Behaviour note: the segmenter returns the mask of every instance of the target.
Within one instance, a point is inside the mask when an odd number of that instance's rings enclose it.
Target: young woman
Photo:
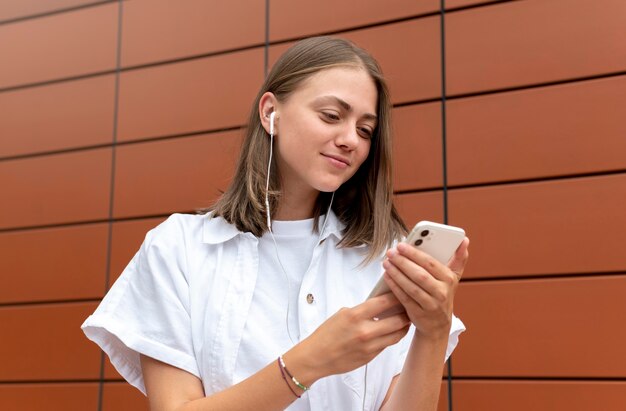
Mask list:
[[[347,41],[327,36],[299,41],[276,62],[254,102],[236,172],[230,188],[205,215],[175,215],[148,233],[143,245],[92,316],[82,326],[87,336],[101,346],[122,376],[148,396],[152,411],[231,410],[436,410],[444,361],[454,348],[463,325],[452,313],[454,294],[468,256],[466,238],[447,267],[412,247],[396,243],[407,231],[392,204],[390,98],[378,64],[369,54]],[[392,293],[365,299],[383,272]],[[395,307],[399,314],[380,316]]]

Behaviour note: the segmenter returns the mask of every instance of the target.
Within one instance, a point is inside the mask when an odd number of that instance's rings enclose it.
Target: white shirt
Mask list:
[[[140,353],[182,369],[200,378],[207,396],[226,389],[271,362],[292,346],[282,338],[250,325],[259,321],[258,289],[275,289],[278,296],[285,293],[284,273],[271,277],[266,271],[277,271],[281,268],[260,266],[260,258],[270,258],[272,253],[260,257],[261,240],[250,233],[242,233],[221,218],[211,218],[207,215],[189,215],[175,214],[148,233],[142,246],[92,315],[82,325],[85,334],[106,352],[115,368],[127,381],[146,394],[139,359]],[[343,226],[331,212],[320,243],[313,249],[311,265],[295,288],[298,292],[294,311],[292,336],[304,339],[324,321],[342,307],[352,307],[364,301],[383,271],[380,260],[361,268],[365,247],[337,249]],[[365,410],[376,410],[380,408],[392,378],[400,372],[413,334],[412,330],[401,342],[386,349],[369,363],[366,375],[364,366],[345,374],[326,377],[316,382],[309,391],[291,405],[287,410],[361,410],[365,385]],[[465,326],[454,316],[450,334],[446,358],[452,353]],[[265,356],[253,362],[244,360],[249,351],[252,338],[264,349],[256,353]],[[284,308],[276,306],[276,322],[285,325]],[[315,297],[311,305],[305,298],[309,293]]]

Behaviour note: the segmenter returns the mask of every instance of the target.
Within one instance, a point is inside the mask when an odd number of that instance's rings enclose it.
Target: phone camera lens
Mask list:
[[[429,234],[429,230],[423,230],[420,235],[423,237],[425,237]]]
[[[421,245],[423,242],[423,240],[421,239],[417,239],[419,240],[416,240],[414,244],[417,246]]]

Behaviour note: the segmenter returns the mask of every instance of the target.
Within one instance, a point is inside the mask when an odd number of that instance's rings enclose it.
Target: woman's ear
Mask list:
[[[271,130],[271,113],[275,113],[277,105],[277,100],[274,94],[270,92],[265,92],[259,101],[259,115],[260,121],[265,130],[269,134]],[[274,133],[276,133],[276,125],[278,117],[279,116],[275,115],[274,122]]]

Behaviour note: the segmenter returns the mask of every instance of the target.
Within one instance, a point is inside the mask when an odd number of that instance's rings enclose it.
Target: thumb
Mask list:
[[[466,236],[464,239],[455,252],[455,253],[447,265],[458,277],[459,279],[461,278],[466,264],[469,256],[468,248],[469,246],[469,240]]]

